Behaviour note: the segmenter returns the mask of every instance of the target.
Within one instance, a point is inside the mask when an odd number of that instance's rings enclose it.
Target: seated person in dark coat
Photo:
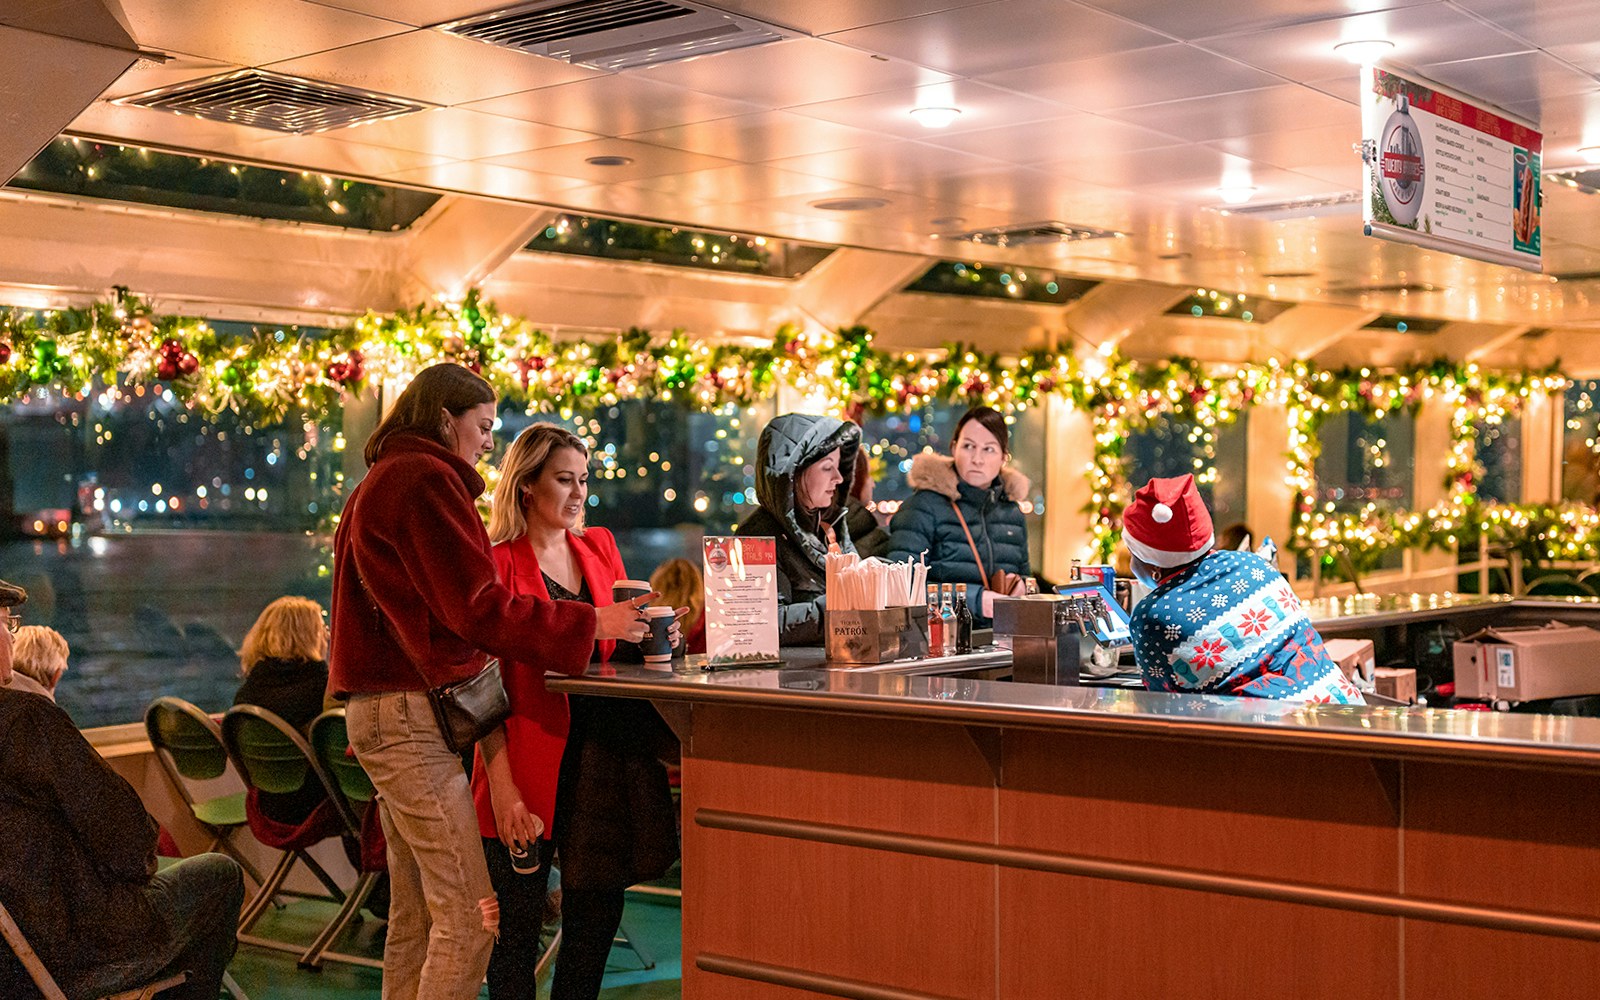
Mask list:
[[[184,860],[156,873],[157,828],[132,787],[103,761],[63,712],[47,698],[4,687],[12,673],[12,631],[21,621],[13,612],[27,597],[21,589],[0,581],[0,604],[7,626],[0,634],[0,830],[5,830],[6,850],[0,853],[0,899],[52,976],[69,997],[99,997],[188,970],[188,982],[162,995],[173,1000],[215,1000],[236,945],[235,930],[243,899],[243,876],[237,862],[221,854],[206,854]],[[0,998],[38,996],[31,978],[8,949],[0,951]]]
[[[233,703],[254,705],[268,710],[302,732],[325,709],[328,680],[327,648],[328,634],[321,605],[304,597],[280,597],[265,608],[246,636],[239,654],[244,678]],[[258,793],[257,806],[265,817],[294,827],[302,824],[327,795],[313,775],[297,793]]]

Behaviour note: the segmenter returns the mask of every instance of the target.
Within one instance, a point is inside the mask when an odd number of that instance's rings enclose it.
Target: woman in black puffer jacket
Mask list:
[[[1026,526],[1019,501],[1028,496],[1028,478],[1004,463],[1010,456],[1008,430],[1003,416],[991,407],[981,406],[969,410],[957,424],[950,457],[926,452],[915,456],[907,481],[916,491],[892,517],[888,559],[914,560],[925,551],[930,565],[928,582],[987,586],[987,579],[999,569],[1026,578],[1029,574],[1029,549]],[[978,625],[986,627],[993,612],[988,591],[969,602]]]

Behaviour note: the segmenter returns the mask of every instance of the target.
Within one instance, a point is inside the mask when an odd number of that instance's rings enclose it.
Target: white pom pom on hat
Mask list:
[[[1153,506],[1151,513],[1151,517],[1153,521],[1164,524],[1170,522],[1173,516],[1172,508],[1166,504],[1162,503],[1158,503]]]

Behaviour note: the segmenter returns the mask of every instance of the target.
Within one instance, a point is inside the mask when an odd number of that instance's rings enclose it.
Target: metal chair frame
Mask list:
[[[259,886],[265,881],[255,867],[232,842],[233,835],[247,824],[242,823],[219,826],[201,820],[197,812],[199,805],[188,788],[187,781],[160,732],[156,720],[157,710],[168,710],[187,717],[209,733],[227,762],[225,768],[238,766],[222,739],[220,727],[209,715],[190,702],[171,696],[165,696],[155,700],[146,710],[144,720],[148,739],[171,786],[178,794],[194,819],[213,838],[206,850],[225,853],[239,863],[249,877]]]
[[[331,942],[344,927],[359,917],[359,909],[377,879],[363,876],[347,893],[305,850],[286,850],[261,889],[240,915],[239,941],[261,947],[298,954],[299,966],[316,969],[325,960],[381,968],[381,961],[362,956],[330,951]],[[282,886],[297,862],[303,863],[329,891],[328,899],[342,905],[337,915],[318,933],[309,947],[249,934],[250,930],[263,914],[273,895],[283,891]],[[331,778],[304,736],[280,717],[266,709],[251,705],[235,705],[224,715],[221,727],[222,739],[248,787],[255,787],[234,734],[242,719],[255,719],[270,725],[305,759],[309,780],[313,778],[321,783],[347,829],[351,829],[352,814],[336,782]]]
[[[318,766],[348,835],[359,839],[362,828],[361,818],[334,773],[332,762],[323,757],[323,739],[319,736],[337,723],[343,734],[338,742],[338,753],[346,753],[349,747],[344,708],[338,707],[322,713],[310,724],[308,744],[313,762]],[[360,911],[383,872],[358,872],[358,880],[348,893],[344,904],[334,918],[324,928],[299,960],[301,967],[318,968],[325,957],[357,964],[368,964],[381,968],[381,963],[361,956],[342,956],[328,951],[333,941],[352,923],[360,920]],[[378,808],[375,799],[368,804],[368,808]]]

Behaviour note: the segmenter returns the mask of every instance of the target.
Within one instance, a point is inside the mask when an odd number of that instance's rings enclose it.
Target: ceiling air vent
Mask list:
[[[605,70],[654,65],[781,40],[793,34],[761,22],[682,0],[539,0],[438,26],[446,32],[504,47]]]
[[[1089,240],[1121,237],[1121,233],[1106,229],[1055,222],[1041,222],[1009,227],[974,230],[965,232],[940,234],[940,238],[1000,247],[1078,242]]]
[[[189,82],[119,99],[116,103],[152,108],[228,123],[239,124],[291,134],[318,133],[421,111],[427,106],[347,87],[253,69],[217,77]]]

